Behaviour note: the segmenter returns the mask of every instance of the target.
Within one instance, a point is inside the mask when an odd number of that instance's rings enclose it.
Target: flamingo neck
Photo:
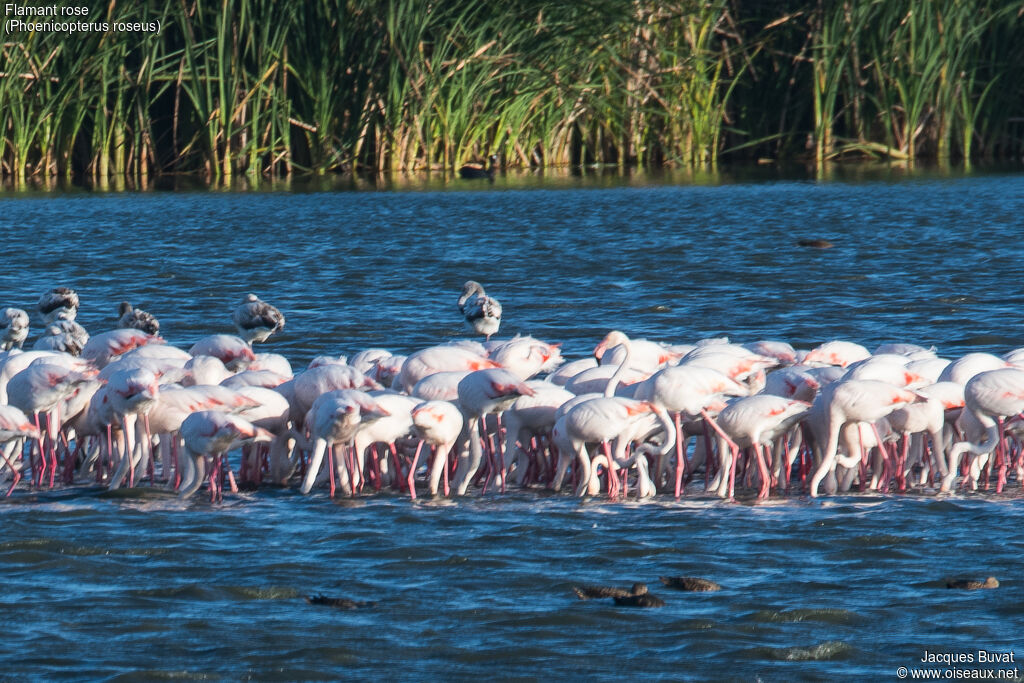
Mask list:
[[[631,357],[631,345],[628,340],[621,343],[627,349],[624,357],[616,371],[609,380],[603,395],[610,398],[614,396],[617,387],[628,368]]]

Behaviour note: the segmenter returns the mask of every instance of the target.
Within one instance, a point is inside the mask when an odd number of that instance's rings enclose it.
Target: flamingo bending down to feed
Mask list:
[[[960,457],[965,453],[984,456],[996,450],[998,471],[997,492],[1001,492],[1006,480],[1006,473],[1009,459],[1003,431],[1003,419],[1024,413],[1024,370],[1016,368],[1004,368],[980,372],[967,382],[964,393],[965,409],[971,412],[985,430],[985,440],[977,444],[966,441],[961,441],[953,445],[949,452],[948,471],[942,482],[942,490],[949,490],[959,470]]]
[[[455,477],[456,493],[461,496],[465,494],[482,461],[482,449],[477,429],[483,417],[491,413],[499,413],[507,408],[520,396],[531,396],[535,393],[533,389],[507,370],[496,368],[471,372],[458,383],[458,401],[464,415],[466,433],[469,439],[469,453],[460,455]],[[505,485],[505,471],[500,473],[500,483],[503,489]],[[498,438],[499,450],[501,442]]]
[[[191,497],[199,488],[206,475],[206,457],[222,458],[229,450],[243,443],[272,441],[273,435],[268,431],[254,426],[243,418],[219,411],[200,411],[192,413],[182,422],[180,433],[184,442],[186,457],[183,462],[185,471],[179,495],[183,498]],[[212,468],[210,480],[211,500],[220,497],[220,465],[217,461]]]
[[[483,287],[477,281],[466,281],[458,303],[459,310],[463,315],[468,325],[473,328],[476,333],[484,335],[488,339],[498,331],[501,322],[502,308],[498,300],[486,294]]]
[[[718,495],[724,498],[733,496],[736,461],[740,448],[752,448],[761,480],[758,498],[768,498],[773,477],[769,472],[766,455],[767,447],[791,430],[804,416],[811,404],[803,401],[764,394],[737,399],[722,410],[717,417],[717,422],[721,429],[732,441],[732,446],[727,445],[725,438],[719,438],[719,455],[720,461]],[[788,473],[791,462],[786,453],[775,452],[776,460],[782,459],[782,469]],[[782,447],[778,444],[777,451]]]
[[[824,388],[815,401],[818,410],[813,413],[815,420],[811,423],[814,428],[821,459],[810,483],[810,496],[817,497],[819,484],[836,467],[840,432],[846,424],[862,422],[872,423],[888,415],[897,409],[927,399],[914,392],[877,380],[845,380],[831,384]],[[851,453],[849,457],[853,458],[855,454]]]
[[[447,466],[449,453],[458,441],[464,426],[464,418],[462,413],[454,403],[444,400],[431,400],[419,404],[412,412],[412,416],[414,428],[424,442],[432,447],[433,457],[429,467],[428,482],[429,493],[433,496],[437,496],[442,476],[444,474],[444,496],[449,495],[448,473]],[[408,483],[411,497],[415,498],[415,485],[413,479],[420,451],[418,447],[409,474]]]
[[[353,389],[341,389],[327,392],[317,397],[310,408],[307,422],[312,438],[312,452],[307,470],[300,489],[303,494],[308,494],[316,482],[326,453],[329,459],[327,472],[331,483],[331,496],[335,494],[335,476],[334,449],[337,444],[347,447],[362,424],[389,415],[388,411],[367,393]],[[354,485],[358,480],[355,472],[349,473],[346,466],[345,475],[340,484],[345,494],[354,493]]]
[[[663,456],[675,446],[675,431],[671,420],[662,408],[651,402],[618,397],[596,396],[591,398],[583,398],[567,409],[556,424],[553,435],[560,448],[560,460],[555,477],[554,486],[557,490],[561,483],[570,456],[576,457],[579,477],[576,495],[593,492],[597,485],[595,470],[598,464],[604,465],[608,473],[608,490],[610,495],[618,495],[618,469],[637,463],[642,478],[647,478],[646,465],[639,464],[639,459],[646,456],[646,451],[626,457],[626,448],[634,440],[644,441],[650,432],[659,424],[665,435],[658,455]],[[587,449],[587,443],[600,444],[604,454],[592,456]],[[657,418],[657,423],[651,423],[651,416]]]
[[[96,371],[81,372],[55,362],[50,358],[40,358],[12,377],[6,387],[9,403],[29,415],[33,415],[36,428],[42,433],[37,439],[40,456],[40,466],[37,483],[41,487],[46,469],[50,465],[50,486],[53,487],[57,466],[57,442],[62,419],[55,410],[83,384],[89,382]],[[41,413],[46,415],[46,433],[50,448],[44,447],[40,418]]]
[[[34,424],[30,423],[24,412],[11,405],[0,405],[0,461],[0,475],[9,468],[12,474],[12,483],[6,494],[9,497],[22,477],[15,453],[20,453],[20,447],[24,439],[38,440],[40,436],[39,429]]]

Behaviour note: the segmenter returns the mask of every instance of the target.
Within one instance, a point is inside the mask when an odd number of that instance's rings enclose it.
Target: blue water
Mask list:
[[[496,494],[437,504],[381,494],[350,501],[275,489],[183,503],[165,492],[145,490],[108,494],[87,487],[35,492],[21,489],[0,505],[0,612],[5,634],[0,651],[0,678],[7,680],[330,680],[376,676],[407,680],[474,677],[711,680],[892,680],[898,666],[912,667],[927,652],[1012,651],[1024,622],[1024,583],[1017,579],[1024,505],[1015,485],[1002,495],[853,495],[812,501],[798,495],[757,505],[712,501],[695,485],[680,502],[612,503],[537,492]],[[74,287],[83,299],[79,320],[93,333],[112,327],[122,298],[157,314],[168,342],[186,347],[202,334],[232,331],[230,312],[246,292],[254,291],[287,314],[287,329],[265,346],[300,366],[315,355],[382,346],[401,353],[466,334],[454,304],[464,279],[479,279],[504,305],[502,335],[520,332],[563,343],[566,357],[583,357],[606,331],[618,327],[632,336],[683,342],[723,333],[738,342],[774,337],[804,348],[837,337],[873,346],[888,340],[934,345],[948,358],[972,350],[1005,351],[1022,345],[1020,268],[1024,230],[1024,175],[981,175],[863,182],[794,182],[512,189],[501,181],[470,191],[0,195],[0,226],[8,255],[0,275],[0,304],[32,309],[41,291],[60,284]],[[633,611],[572,596],[573,584],[627,585],[643,580],[669,604],[663,609]],[[682,594],[660,586],[661,575],[701,575],[725,586],[718,593]],[[303,597],[317,592],[378,602],[373,608],[347,611],[309,605]],[[1003,583],[996,591],[959,592],[945,589],[946,578],[991,576]],[[827,238],[836,246],[819,251],[796,246],[799,238]]]

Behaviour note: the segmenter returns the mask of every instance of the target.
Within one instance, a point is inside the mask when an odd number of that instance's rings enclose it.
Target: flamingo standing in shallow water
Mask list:
[[[316,482],[325,454],[329,456],[328,473],[331,483],[331,496],[335,491],[335,477],[334,448],[336,444],[348,445],[353,439],[361,423],[388,415],[387,410],[378,404],[369,394],[353,389],[341,389],[324,393],[314,401],[307,419],[313,442],[309,465],[300,489],[303,494],[308,494]],[[357,475],[346,467],[344,477],[339,484],[346,495],[354,494]]]
[[[265,430],[254,426],[243,418],[218,411],[200,411],[192,413],[186,417],[181,426],[180,433],[184,442],[186,455],[184,462],[186,472],[178,495],[183,498],[191,497],[199,488],[206,474],[206,457],[220,458],[233,447],[242,443],[268,441],[272,440],[272,435]],[[211,473],[210,485],[211,501],[220,496],[219,466],[215,465]]]
[[[487,295],[479,283],[471,280],[466,282],[458,302],[458,306],[466,321],[478,334],[482,334],[488,339],[498,331],[501,322],[502,310],[501,304],[494,298]]]
[[[718,414],[717,421],[722,430],[734,443],[729,447],[724,438],[720,438],[719,447],[720,466],[719,471],[720,482],[717,490],[719,497],[733,497],[736,460],[740,448],[753,448],[761,482],[758,498],[768,498],[772,479],[767,465],[766,448],[791,429],[799,422],[810,407],[810,403],[766,394],[740,398],[731,403]],[[782,459],[782,466],[787,472],[790,464],[786,453],[776,453],[776,460]]]
[[[448,472],[447,466],[449,454],[462,433],[464,422],[463,414],[453,402],[442,400],[431,400],[419,404],[412,412],[412,416],[414,428],[424,442],[433,448],[433,458],[430,464],[428,479],[428,486],[431,496],[437,495],[442,475],[444,475],[444,496],[449,495]],[[408,484],[411,497],[415,499],[414,474],[420,451],[418,447],[409,472]]]
[[[877,380],[845,380],[826,386],[814,403],[820,408],[813,415],[818,418],[812,425],[816,427],[821,460],[810,482],[810,496],[818,497],[818,487],[825,476],[832,472],[836,464],[840,432],[846,424],[861,422],[873,423],[901,407],[926,400],[914,392]]]
[[[45,449],[41,433],[37,440],[41,460],[37,483],[41,487],[48,462],[50,466],[50,486],[53,486],[57,465],[57,439],[61,423],[61,417],[55,414],[55,410],[63,401],[77,390],[78,386],[87,382],[95,372],[80,372],[54,362],[50,359],[40,359],[12,377],[7,386],[7,394],[10,404],[33,416],[36,428],[40,430],[40,413],[45,414],[49,447]]]
[[[38,427],[30,423],[24,412],[13,406],[7,405],[0,405],[0,457],[3,461],[0,465],[0,475],[9,467],[12,474],[12,484],[5,495],[10,496],[22,476],[19,470],[19,464],[15,453],[25,438],[38,440],[40,436]]]
[[[998,448],[997,455],[998,474],[996,491],[1000,493],[1005,483],[1009,457],[1005,443],[1002,424],[1004,418],[1017,415],[1024,411],[1024,370],[1016,368],[1003,368],[979,373],[967,382],[964,394],[966,410],[970,411],[985,429],[986,440],[978,444],[961,440],[950,448],[948,471],[943,481],[942,490],[949,490],[958,472],[961,454],[985,455]]]
[[[253,293],[249,293],[233,313],[233,321],[241,337],[251,344],[264,342],[272,335],[283,329],[285,324],[285,317],[277,308],[263,301]]]
[[[496,368],[472,372],[458,383],[458,399],[464,415],[466,430],[469,440],[469,455],[460,455],[459,463],[456,473],[456,493],[461,496],[465,494],[482,461],[482,449],[479,436],[476,432],[482,417],[490,413],[499,413],[507,408],[520,396],[532,396],[535,391],[507,370]],[[501,487],[505,485],[505,474],[503,470],[500,474]]]

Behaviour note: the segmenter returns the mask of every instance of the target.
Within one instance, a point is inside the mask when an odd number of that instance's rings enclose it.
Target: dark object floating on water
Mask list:
[[[489,157],[490,167],[483,167],[476,165],[464,165],[458,171],[462,179],[493,179],[495,172],[497,161],[497,155],[492,155]]]
[[[970,579],[958,579],[947,582],[946,586],[950,589],[975,590],[982,589],[993,589],[999,587],[999,583],[996,578],[990,576],[985,581],[981,581]]]
[[[685,591],[700,592],[717,591],[722,589],[722,586],[712,581],[696,577],[659,577],[662,583],[669,587]]]
[[[350,610],[375,606],[377,602],[363,601],[359,601],[343,598],[330,597],[322,595],[307,596],[306,601],[311,604],[320,605]]]
[[[806,238],[798,239],[798,246],[805,247],[823,249],[832,248],[835,244],[825,239],[816,238],[814,239]]]
[[[642,607],[646,608],[661,607],[667,605],[664,601],[653,594],[645,593],[614,598],[615,604],[621,606]]]
[[[573,587],[574,592],[580,600],[607,598],[623,598],[633,596],[646,594],[649,590],[645,583],[634,583],[631,589],[626,589],[617,587],[597,586],[591,586]]]

